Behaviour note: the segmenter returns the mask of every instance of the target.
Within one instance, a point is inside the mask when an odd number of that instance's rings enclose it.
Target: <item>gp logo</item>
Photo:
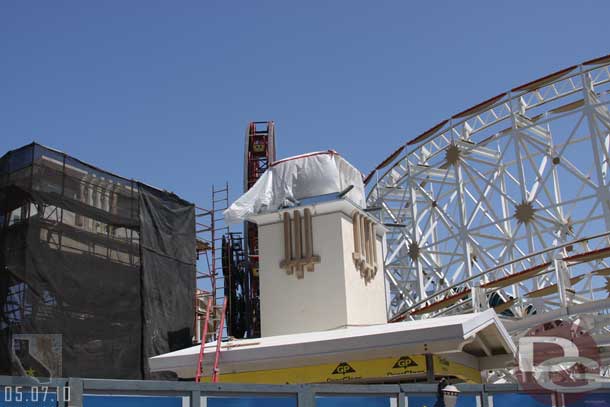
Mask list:
[[[348,364],[349,363],[343,362],[336,367],[332,373],[334,375],[345,375],[351,373],[355,373],[355,369],[354,369]]]
[[[600,359],[598,347],[591,335],[578,324],[564,321],[554,321],[534,328],[524,336],[519,339],[517,363],[518,368],[517,377],[523,389],[537,398],[544,398],[548,403],[549,392],[555,392],[563,394],[565,406],[573,405],[587,393],[600,387]]]
[[[407,356],[403,356],[397,360],[393,366],[393,369],[405,369],[418,366],[417,363]]]

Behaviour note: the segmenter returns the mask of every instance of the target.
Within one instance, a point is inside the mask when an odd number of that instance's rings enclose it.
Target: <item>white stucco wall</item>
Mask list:
[[[264,337],[285,334],[326,330],[349,325],[386,323],[386,300],[382,262],[381,236],[377,239],[379,267],[375,278],[367,284],[355,267],[352,257],[354,246],[351,218],[340,211],[318,215],[314,209],[312,222],[313,228],[313,253],[321,257],[321,263],[315,265],[315,272],[305,272],[303,279],[297,279],[295,274],[289,275],[279,266],[284,257],[283,226],[281,222],[259,225],[259,261],[261,321],[261,332]]]
[[[373,279],[367,282],[361,277],[360,272],[356,267],[352,255],[354,251],[353,227],[351,219],[344,215],[341,219],[343,239],[345,248],[344,253],[346,296],[347,321],[349,325],[357,325],[380,324],[387,323],[386,299],[383,267],[382,236],[376,235],[377,255],[377,271]]]
[[[292,333],[318,331],[342,325],[347,318],[345,288],[343,280],[341,251],[342,241],[340,233],[340,217],[336,214],[313,216],[312,222],[314,234],[313,250],[321,259],[321,263],[315,265],[314,272],[305,272],[304,279],[297,279],[295,274],[289,275],[279,266],[284,257],[283,236],[283,223],[276,223],[259,227],[259,247],[261,319],[261,332],[263,336],[268,336]]]

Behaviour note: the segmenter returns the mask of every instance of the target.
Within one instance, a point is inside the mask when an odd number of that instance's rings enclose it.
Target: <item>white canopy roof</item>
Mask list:
[[[480,313],[369,326],[351,327],[327,331],[296,334],[244,340],[234,340],[222,344],[220,363],[222,373],[230,373],[295,367],[353,359],[370,359],[393,356],[397,354],[458,353],[480,359],[493,359],[499,356],[514,356],[515,346],[506,330],[493,310],[488,310]],[[151,372],[172,371],[182,378],[191,378],[195,376],[200,346],[199,345],[155,357],[149,359]],[[209,363],[214,357],[216,344],[212,342],[205,345],[205,360]]]

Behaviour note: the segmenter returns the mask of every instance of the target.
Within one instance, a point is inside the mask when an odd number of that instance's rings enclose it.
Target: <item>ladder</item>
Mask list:
[[[227,304],[227,299],[225,298],[223,302],[222,312],[216,335],[216,346],[212,377],[212,382],[217,384],[219,377],[219,365],[223,331]],[[208,300],[208,305],[206,313],[203,337],[201,342],[195,381],[199,383],[203,374],[203,367],[205,348],[208,330],[208,325],[210,318],[210,313],[212,309],[211,303],[213,302],[211,296]]]

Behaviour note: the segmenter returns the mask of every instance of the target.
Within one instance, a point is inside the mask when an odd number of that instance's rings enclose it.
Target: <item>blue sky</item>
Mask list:
[[[3,152],[35,140],[122,175],[173,191],[185,198],[207,207],[211,183],[230,183],[236,198],[242,185],[244,131],[249,120],[275,120],[279,158],[314,150],[334,148],[366,173],[395,148],[450,115],[515,86],[576,63],[610,53],[610,1],[411,2],[387,1],[147,1],[45,1],[1,0],[0,5],[0,148]]]

